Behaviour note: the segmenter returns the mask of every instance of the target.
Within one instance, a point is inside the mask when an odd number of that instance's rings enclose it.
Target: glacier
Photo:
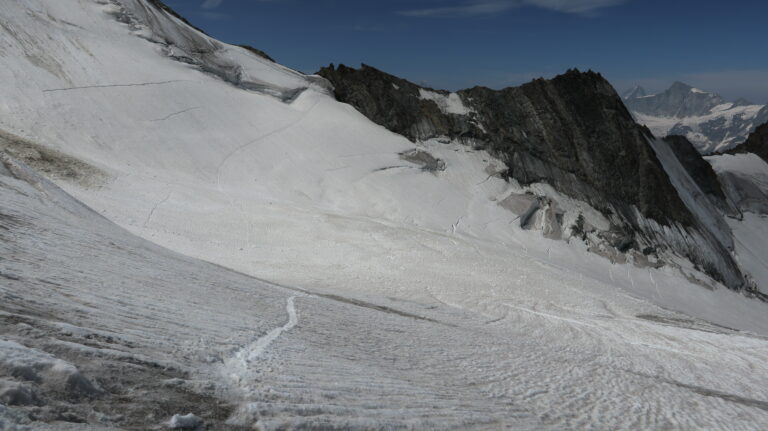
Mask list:
[[[647,266],[616,262],[587,251],[583,242],[548,239],[537,230],[523,229],[516,214],[501,203],[530,192],[557,198],[559,205],[585,213],[592,224],[605,223],[586,205],[558,195],[542,183],[527,189],[498,177],[503,164],[485,151],[439,139],[415,143],[374,124],[350,106],[335,101],[324,79],[295,72],[243,49],[216,41],[144,0],[29,0],[7,2],[0,11],[0,79],[14,84],[0,87],[0,140],[6,150],[0,168],[0,427],[11,429],[142,429],[167,426],[191,413],[213,429],[288,428],[372,429],[760,429],[768,420],[768,315],[765,304],[725,288],[692,268]],[[80,386],[60,385],[61,372],[26,380],[16,369],[19,355],[65,370]],[[426,170],[401,154],[419,150],[444,163],[445,170]],[[3,395],[21,387],[39,400],[11,404]],[[447,95],[446,110],[461,108]]]

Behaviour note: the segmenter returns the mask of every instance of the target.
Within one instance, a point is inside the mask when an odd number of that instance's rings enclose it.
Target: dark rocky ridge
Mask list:
[[[610,84],[598,74],[591,72],[582,73],[572,70],[551,80],[539,79],[519,87],[499,91],[478,87],[460,92],[477,110],[488,133],[486,139],[490,141],[493,152],[501,154],[509,169],[508,175],[524,184],[546,182],[567,195],[584,200],[604,212],[619,211],[634,227],[632,206],[636,206],[644,216],[666,225],[675,221],[687,226],[693,224],[693,218],[669,182],[648,141],[654,138],[650,132],[636,124]]]
[[[359,69],[332,65],[317,72],[334,84],[337,99],[354,106],[373,121],[414,141],[445,136],[483,147],[500,157],[508,166],[507,176],[525,184],[546,182],[567,195],[584,200],[601,210],[610,212],[619,211],[628,222],[635,218],[630,206],[636,206],[644,216],[665,224],[675,221],[687,226],[694,223],[690,213],[675,192],[647,141],[654,138],[649,131],[637,125],[609,83],[598,73],[572,70],[551,80],[539,79],[519,87],[497,90],[481,87],[458,91],[459,96],[474,112],[468,115],[445,114],[433,100],[419,98],[419,86],[364,65]],[[432,90],[445,95],[449,92]]]
[[[270,56],[262,50],[256,48],[249,45],[236,45],[247,50],[257,55],[274,63],[274,62],[277,62]]]
[[[768,123],[758,127],[748,138],[747,141],[727,152],[727,154],[748,153],[753,153],[757,155],[767,162],[768,162]]]
[[[352,105],[374,122],[413,141],[441,136],[460,137],[460,136],[481,138],[483,134],[476,124],[464,116],[443,113],[435,102],[420,98],[420,90],[424,88],[447,96],[448,92],[421,87],[408,81],[378,70],[363,63],[360,69],[350,68],[344,65],[332,66],[321,69],[317,74],[327,79],[334,85],[336,98],[340,101]]]
[[[637,124],[614,89],[599,73],[571,70],[550,80],[538,79],[522,86],[496,90],[480,87],[457,91],[458,95],[469,112],[465,115],[449,113],[434,101],[421,97],[423,89],[447,96],[449,92],[424,88],[366,65],[358,69],[332,65],[317,72],[332,83],[338,100],[352,105],[373,121],[414,141],[446,137],[487,150],[503,161],[508,169],[503,175],[525,185],[540,182],[549,184],[561,193],[588,203],[608,217],[614,225],[609,233],[613,247],[628,243],[640,251],[645,247],[671,249],[703,268],[708,274],[734,288],[743,287],[743,277],[724,244],[715,241],[709,227],[698,221],[683,201],[658,158],[651,143],[655,138],[648,129]],[[644,217],[670,227],[681,235],[660,232],[636,215],[635,208]],[[714,182],[706,187],[718,200],[724,196]],[[697,162],[689,161],[693,171],[712,181]]]
[[[185,18],[179,14],[160,0],[148,0],[148,4],[149,3],[158,9],[163,11],[174,17],[203,34],[207,34],[205,31],[195,26]]]

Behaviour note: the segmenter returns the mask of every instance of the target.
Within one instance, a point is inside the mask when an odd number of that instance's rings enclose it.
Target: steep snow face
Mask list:
[[[0,33],[3,43],[1,80],[17,84],[3,91],[3,117],[0,121],[4,128],[47,145],[57,146],[67,142],[67,152],[98,163],[97,157],[116,151],[128,142],[136,152],[146,153],[154,149],[156,167],[195,163],[185,158],[185,151],[177,151],[173,161],[164,160],[155,143],[178,141],[179,137],[165,122],[182,120],[195,125],[195,112],[222,106],[236,84],[256,91],[240,96],[252,100],[250,105],[262,111],[272,109],[293,111],[282,103],[272,103],[271,98],[291,99],[307,89],[320,93],[326,91],[322,79],[304,76],[254,55],[241,48],[224,45],[210,39],[140,1],[113,3],[89,1],[79,3],[31,1],[23,3],[11,2],[3,7],[4,26]],[[237,118],[219,121],[224,112],[203,116],[210,119],[185,132],[192,134],[217,122],[215,130],[206,134],[209,139],[222,130],[270,124],[270,119],[238,112]],[[209,83],[213,85],[207,91],[212,98],[207,108],[195,94],[184,99],[175,96]],[[119,136],[132,128],[154,138],[145,139],[132,135]],[[228,148],[218,148],[214,138],[209,144],[211,158]],[[109,127],[96,127],[100,121],[108,121]],[[160,61],[164,56],[178,61]],[[166,103],[154,103],[165,97]],[[132,161],[123,159],[126,166]]]
[[[197,66],[202,70],[215,75],[226,81],[243,88],[272,95],[287,101],[291,100],[303,91],[310,87],[317,91],[329,91],[327,82],[317,77],[307,76],[286,68],[267,59],[254,55],[246,49],[221,43],[191,28],[165,12],[140,0],[127,0],[115,3],[117,8],[112,12],[119,19],[127,23],[137,35],[162,46],[164,54],[177,60]]]
[[[745,214],[741,220],[733,219],[728,220],[734,235],[736,256],[740,266],[750,275],[756,287],[763,293],[768,294],[768,227],[768,164],[755,154],[746,153],[742,154],[713,156],[707,158],[717,173],[727,195],[738,207]]]
[[[623,100],[639,124],[646,125],[656,136],[679,135],[686,136],[702,154],[725,151],[743,142],[756,127],[768,121],[768,107],[741,100],[736,102],[728,102],[718,95],[700,90],[681,83],[675,83],[672,87],[663,93],[647,96],[635,89],[625,93]]]
[[[710,156],[706,158],[718,175],[726,193],[742,212],[750,212],[761,215],[768,215],[768,163],[755,154],[749,153],[742,154]]]
[[[732,282],[738,282],[742,277],[730,253],[734,247],[732,234],[721,211],[706,196],[685,169],[668,144],[662,139],[657,139],[650,141],[652,146],[676,190],[683,201],[695,218],[701,235],[696,234],[692,235],[692,244],[690,244],[690,254],[695,257],[697,264],[717,266],[719,273]],[[705,253],[715,253],[709,256]]]
[[[375,125],[351,107],[336,102],[317,78],[306,77],[205,37],[138,0],[119,3],[29,0],[2,6],[0,78],[13,84],[0,87],[0,126],[4,130],[95,166],[108,180],[80,183],[59,181],[67,191],[130,232],[181,253],[304,290],[284,289],[165,251],[115,228],[63,193],[36,180],[4,179],[3,211],[34,223],[0,244],[13,261],[3,259],[2,297],[14,301],[16,313],[34,316],[39,307],[83,330],[103,330],[129,338],[124,348],[191,375],[186,384],[210,396],[211,388],[236,404],[233,422],[271,429],[284,427],[413,428],[723,428],[751,429],[765,422],[767,346],[755,333],[768,334],[766,306],[730,291],[692,270],[615,263],[586,251],[580,241],[554,241],[521,227],[516,203],[555,193],[538,183],[527,189],[498,178],[504,166],[485,152],[437,140],[414,144]],[[444,162],[445,171],[426,169],[409,156],[416,149]],[[585,205],[563,198],[558,204],[582,210],[592,224],[609,224]],[[229,60],[241,66],[240,80],[222,73]],[[555,232],[556,215],[534,222]],[[13,326],[15,343],[35,341]],[[66,291],[40,281],[51,278]]]

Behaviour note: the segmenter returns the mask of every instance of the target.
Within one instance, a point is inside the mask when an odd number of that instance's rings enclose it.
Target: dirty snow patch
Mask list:
[[[471,108],[465,106],[460,96],[456,93],[450,93],[446,95],[432,91],[423,89],[419,89],[420,93],[420,98],[423,100],[431,100],[435,102],[444,114],[468,115],[473,112]]]

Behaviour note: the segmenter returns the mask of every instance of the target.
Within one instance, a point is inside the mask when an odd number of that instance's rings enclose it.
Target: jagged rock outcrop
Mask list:
[[[672,150],[677,158],[694,181],[711,202],[725,214],[734,217],[740,217],[740,212],[727,197],[724,191],[716,173],[710,164],[706,162],[690,141],[686,137],[677,135],[671,135],[664,138],[664,140]]]
[[[728,152],[729,154],[746,153],[752,153],[757,155],[767,162],[768,162],[768,122],[759,127],[748,137],[747,141]]]
[[[509,169],[503,175],[522,184],[547,183],[563,194],[587,202],[606,216],[613,225],[606,234],[614,248],[643,250],[649,248],[668,248],[688,258],[715,278],[734,288],[741,287],[743,278],[729,252],[729,244],[722,232],[712,232],[707,222],[694,215],[669,177],[657,154],[655,138],[648,129],[637,124],[614,89],[599,73],[571,70],[550,80],[538,79],[521,86],[499,90],[477,87],[453,93],[425,88],[364,65],[359,69],[332,65],[317,72],[332,83],[338,100],[351,104],[373,121],[414,141],[442,137],[446,137],[487,150],[501,159]],[[682,158],[693,172],[712,180],[697,160]],[[718,199],[725,199],[721,189],[718,194],[716,180],[704,187]]]
[[[448,98],[449,92],[420,87],[408,81],[383,72],[364,64],[358,70],[342,65],[336,67],[332,65],[319,71],[317,74],[327,79],[334,85],[336,98],[355,107],[372,121],[412,140],[427,139],[440,136],[459,137],[482,137],[482,133],[470,116],[446,112],[432,99],[423,96],[428,91]]]

